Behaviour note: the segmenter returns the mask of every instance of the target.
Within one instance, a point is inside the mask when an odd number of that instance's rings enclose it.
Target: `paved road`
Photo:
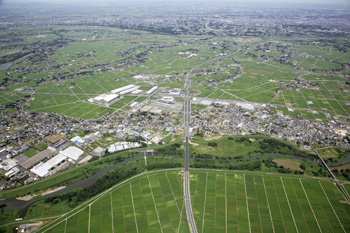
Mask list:
[[[239,48],[235,53],[208,61],[197,66],[190,71],[187,75],[185,81],[185,93],[184,116],[185,138],[185,161],[184,184],[184,189],[185,203],[187,218],[190,230],[191,233],[198,233],[196,226],[194,218],[191,204],[190,193],[189,170],[189,143],[190,131],[189,133],[190,128],[191,106],[191,93],[190,95],[191,88],[191,84],[190,79],[194,71],[203,66],[209,63],[222,60],[233,56],[238,53],[241,49],[241,45],[229,37]]]

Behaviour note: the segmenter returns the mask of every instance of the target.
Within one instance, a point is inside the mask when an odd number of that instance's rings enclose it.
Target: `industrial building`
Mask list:
[[[55,151],[56,153],[56,149],[52,147],[49,146],[48,148],[41,152],[40,152],[27,160],[24,161],[19,164],[21,166],[26,169],[28,169],[35,165],[46,158],[49,157],[54,154]]]
[[[17,166],[17,162],[15,160],[11,159],[4,159],[6,160],[1,160],[0,167],[0,169],[2,169],[6,171],[8,171],[14,167]]]
[[[121,92],[120,91],[120,95],[124,95],[129,93],[132,92],[136,91],[139,87],[140,86],[136,86],[125,90]]]
[[[40,177],[44,177],[48,175],[52,174],[56,172],[55,169],[57,170],[61,169],[59,165],[64,165],[65,160],[66,161],[75,162],[80,158],[80,156],[84,154],[84,151],[76,147],[72,146],[69,147],[45,162],[41,162],[32,168],[30,171]]]
[[[75,161],[77,161],[78,160],[80,156],[84,154],[84,153],[85,152],[80,149],[76,147],[72,146],[71,146],[66,149],[60,152],[60,154],[61,154]]]
[[[255,108],[253,104],[241,102],[236,103],[237,106],[242,108],[246,110],[251,110],[251,111],[255,109],[253,108]]]
[[[181,96],[181,93],[179,92],[174,92],[172,91],[168,93],[169,95],[174,96]]]
[[[20,169],[17,167],[13,167],[12,169],[5,173],[5,176],[10,178],[14,176],[20,172]]]
[[[141,75],[136,75],[132,77],[138,80],[146,80],[150,78],[150,76],[146,75],[147,76]]]
[[[78,146],[83,146],[85,144],[85,140],[79,136],[76,136],[74,137],[70,140]]]
[[[111,153],[113,153],[117,151],[125,150],[135,148],[137,148],[141,146],[141,144],[137,142],[117,142],[117,143],[110,145],[109,149],[108,147],[108,152]]]
[[[169,96],[165,96],[161,99],[164,101],[169,102],[173,102],[174,101],[174,97]]]
[[[140,87],[132,84],[130,85],[129,85],[122,87],[116,89],[111,91],[111,93],[116,94],[120,94],[120,95],[124,94],[129,93],[138,89]]]
[[[142,90],[138,90],[139,86],[137,86],[132,84],[130,85],[129,85],[112,90],[111,93],[108,93],[102,94],[96,97],[92,98],[88,100],[89,102],[98,104],[108,106],[114,103],[120,99],[120,95],[124,95],[129,93],[138,94],[142,92]]]
[[[117,94],[103,94],[101,95],[100,95],[92,99],[92,102],[99,104],[106,105],[110,105],[117,101],[119,99],[119,95]]]
[[[98,147],[94,149],[91,153],[96,156],[101,156],[105,153],[105,149],[98,146]]]
[[[148,94],[151,94],[157,90],[158,88],[158,86],[156,86],[152,87],[149,91],[145,92]]]
[[[44,163],[42,162],[37,165],[30,170],[32,172],[37,175],[41,177],[43,177],[49,174],[52,169],[53,168],[60,164],[68,158],[60,153]]]

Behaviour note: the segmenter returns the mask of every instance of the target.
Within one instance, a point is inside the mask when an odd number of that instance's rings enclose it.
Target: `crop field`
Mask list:
[[[88,99],[97,96],[98,94],[107,93],[112,90],[130,84],[125,79],[121,78],[124,74],[115,75],[107,73],[103,75],[88,76],[76,79],[73,81],[66,81],[59,84],[48,83],[38,88],[37,93],[32,96],[30,104],[31,106],[28,110],[39,112],[54,112],[84,119],[95,119],[111,113],[115,111],[115,109],[96,105],[85,102]],[[118,81],[114,80],[118,77]]]
[[[12,67],[0,73],[9,72],[14,80],[26,78],[26,82],[14,84],[0,94],[0,105],[6,105],[16,102],[35,89],[34,93],[28,101],[30,106],[27,110],[38,112],[54,112],[89,119],[98,118],[124,106],[123,110],[131,109],[127,105],[130,98],[123,99],[110,108],[90,106],[84,101],[95,96],[129,84],[137,84],[143,89],[156,85],[160,87],[184,88],[183,79],[192,68],[212,58],[223,58],[219,44],[224,43],[228,44],[224,53],[229,54],[238,49],[227,37],[217,36],[209,38],[205,36],[185,35],[180,36],[166,35],[134,30],[128,31],[112,28],[94,26],[88,27],[71,26],[67,27],[56,26],[51,28],[20,28],[18,32],[23,41],[14,43],[53,42],[58,35],[71,41],[51,54],[48,59],[39,60],[34,62],[30,59],[33,55],[15,61]],[[328,121],[328,114],[344,117],[350,116],[350,92],[340,64],[349,61],[349,55],[334,48],[334,45],[347,43],[345,38],[335,38],[320,46],[312,43],[320,38],[300,38],[296,41],[287,37],[278,37],[269,39],[240,37],[235,39],[245,48],[233,57],[207,64],[197,69],[192,78],[193,96],[255,102],[271,104],[273,112],[295,117],[297,116],[314,121]],[[277,59],[285,54],[278,47],[282,46],[293,55],[289,59],[290,65],[280,63]],[[131,77],[138,74],[153,75],[161,75],[151,81],[139,82]],[[286,86],[294,84],[297,77],[313,84],[308,86],[304,84],[291,88]],[[269,43],[269,53],[259,50],[260,43]],[[20,73],[14,70],[28,67],[37,67],[31,72]],[[81,110],[86,108],[87,112],[76,111],[73,115],[68,109],[76,110],[74,106]],[[218,81],[217,86],[205,84],[210,80]],[[232,78],[228,83],[219,80]],[[14,90],[24,86],[23,92]],[[164,81],[165,75],[173,77]],[[241,69],[235,77],[238,65]],[[37,83],[38,78],[47,81]],[[110,69],[104,70],[104,66]]]
[[[4,106],[15,102],[20,99],[23,98],[24,95],[22,94],[14,94],[0,93],[0,105]]]
[[[192,203],[194,210],[197,227],[199,232],[347,232],[350,228],[350,207],[342,195],[333,183],[310,179],[291,177],[282,177],[271,175],[260,175],[236,174],[209,172],[192,172],[191,179],[191,187]]]
[[[242,172],[201,171],[197,170],[192,172],[190,176],[192,205],[198,232],[347,232],[350,228],[350,207],[338,189],[332,182],[302,177],[265,174],[250,174]],[[180,172],[170,171],[164,172],[160,171],[143,175],[119,186],[99,199],[84,207],[74,214],[66,217],[46,227],[46,232],[189,232],[183,204],[183,194]]]
[[[95,119],[111,113],[115,111],[115,109],[110,108],[97,105],[84,102],[73,102],[71,103],[60,104],[49,106],[43,107],[35,109],[36,112],[52,112],[59,113],[70,116],[85,119]],[[50,100],[44,100],[45,102]]]
[[[93,203],[72,216],[69,217],[46,232],[153,232],[189,232],[187,221],[185,215],[180,214],[185,212],[183,206],[183,194],[181,180],[181,175],[177,172],[163,172],[155,174],[143,176],[121,186]]]

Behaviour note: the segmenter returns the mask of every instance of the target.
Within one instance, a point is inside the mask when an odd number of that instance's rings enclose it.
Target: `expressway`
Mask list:
[[[217,58],[211,60],[201,64],[192,69],[187,75],[185,81],[185,91],[184,112],[184,116],[185,138],[185,160],[184,183],[184,193],[185,203],[187,218],[190,230],[191,233],[198,233],[197,229],[193,215],[192,207],[191,203],[190,194],[189,167],[189,143],[190,131],[191,109],[191,93],[190,95],[191,88],[191,84],[190,79],[194,71],[203,66],[209,63],[222,60],[233,56],[238,53],[241,49],[241,45],[234,40],[230,37],[229,37],[233,42],[235,44],[238,46],[238,50],[232,54],[223,57]]]

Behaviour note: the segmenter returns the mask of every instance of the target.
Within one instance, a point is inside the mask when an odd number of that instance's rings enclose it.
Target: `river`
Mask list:
[[[144,156],[144,155],[145,154],[141,153],[134,156],[123,161],[100,169],[93,175],[89,177],[75,182],[69,185],[65,188],[47,195],[40,197],[39,198],[27,201],[18,200],[14,198],[14,199],[1,200],[0,205],[2,204],[6,204],[6,207],[4,208],[4,212],[18,209],[20,210],[20,218],[24,218],[26,214],[29,207],[33,204],[37,202],[69,191],[79,188],[83,188],[87,187],[94,182],[100,177],[112,170],[126,163],[134,160]]]

